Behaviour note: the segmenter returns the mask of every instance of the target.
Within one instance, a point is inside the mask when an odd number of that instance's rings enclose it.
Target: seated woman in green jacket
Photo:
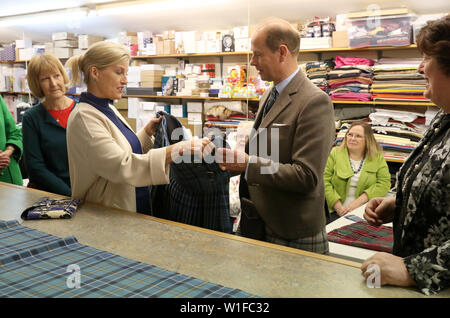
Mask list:
[[[22,127],[25,163],[29,177],[29,186],[38,189],[67,196],[71,196],[70,180],[67,151],[66,134],[67,120],[75,104],[73,100],[65,96],[66,86],[69,82],[68,76],[59,59],[50,54],[40,54],[32,58],[28,66],[27,76],[28,84],[33,95],[43,101],[24,112]]]
[[[18,163],[22,155],[22,134],[6,104],[0,95],[0,181],[19,185],[23,185],[22,177],[19,165]]]
[[[333,148],[329,156],[324,173],[325,193],[328,206],[331,213],[329,223],[364,204],[374,197],[381,197],[387,194],[390,188],[390,174],[380,146],[375,139],[373,132],[369,124],[360,120],[351,124],[340,146]]]

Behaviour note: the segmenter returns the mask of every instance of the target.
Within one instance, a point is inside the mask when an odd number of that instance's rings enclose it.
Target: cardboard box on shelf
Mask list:
[[[203,120],[203,115],[204,114],[195,112],[195,113],[188,112],[188,120],[191,122],[201,123]]]
[[[332,46],[332,38],[330,37],[319,37],[317,38],[301,38],[300,45],[300,49],[314,49],[331,48]]]
[[[170,114],[175,117],[183,117],[181,118],[187,117],[187,114],[186,105],[176,105],[172,104],[170,108]]]
[[[62,40],[76,40],[77,38],[75,35],[75,34],[67,32],[57,32],[52,34],[52,39],[53,41]]]
[[[45,53],[48,53],[53,54],[53,42],[47,42],[43,45],[45,45]]]
[[[56,48],[77,48],[78,46],[78,41],[76,40],[56,40],[53,42],[53,46]]]
[[[174,40],[175,38],[175,30],[167,30],[163,32],[163,39],[166,40]]]
[[[249,30],[248,26],[242,26],[238,27],[234,27],[233,30],[234,37],[235,39],[242,38],[248,38],[249,36]]]
[[[87,49],[74,48],[73,52],[73,56],[76,56],[84,54],[87,50]]]
[[[249,51],[250,47],[250,39],[248,38],[238,38],[236,39],[235,40],[235,51],[238,52],[245,52]]]
[[[22,48],[18,49],[18,59],[24,61],[31,60],[31,58],[35,55],[36,51],[36,50],[31,47],[32,48]]]
[[[73,56],[73,48],[53,48],[54,55],[58,58],[62,58],[61,59],[65,58],[69,58]]]
[[[161,81],[141,81],[140,83],[140,87],[157,88],[161,88]]]
[[[156,54],[159,55],[163,55],[164,53],[164,41],[162,37],[160,36],[155,36],[153,40],[156,47]]]
[[[15,41],[16,47],[16,49],[22,49],[31,48],[32,46],[32,40],[26,39],[22,40],[17,40]]]
[[[202,102],[187,102],[187,111],[190,113],[198,113],[198,112],[202,113],[203,111],[203,106]]]
[[[103,36],[99,36],[83,34],[78,36],[78,47],[81,49],[86,49],[90,47],[93,44],[104,40],[104,38]]]
[[[332,44],[334,48],[347,48],[349,45],[348,35],[347,31],[334,31],[332,35]]]
[[[171,54],[175,54],[175,40],[164,40],[164,54],[166,55]]]

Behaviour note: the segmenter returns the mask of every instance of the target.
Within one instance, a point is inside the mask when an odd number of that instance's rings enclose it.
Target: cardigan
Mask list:
[[[166,165],[166,148],[152,149],[153,141],[142,128],[136,135],[141,144],[143,154],[137,154],[133,153],[131,146],[120,130],[109,118],[96,108],[86,103],[79,103],[72,112],[69,118],[67,129],[67,141],[69,165],[72,193],[72,197],[95,203],[100,203],[106,206],[136,212],[136,187],[169,183],[170,165]],[[126,121],[113,105],[109,105],[119,120],[131,129]]]
[[[339,199],[344,204],[350,185],[350,180],[354,173],[350,165],[348,150],[347,148],[341,149],[336,147],[332,149],[328,158],[324,173],[325,193],[326,199],[330,212],[333,211],[333,207]],[[365,192],[370,200],[371,198],[384,196],[389,191],[391,183],[389,178],[391,178],[387,164],[382,153],[378,153],[373,159],[366,158],[362,168],[360,177],[358,181],[354,198],[358,198],[361,194]]]
[[[22,134],[20,130],[17,126],[15,120],[1,96],[0,97],[0,150],[2,151],[6,150],[7,145],[12,145],[15,149],[10,159],[9,165],[0,171],[0,181],[19,185],[23,185],[22,177],[19,165],[18,163],[22,156],[23,147],[22,142]]]
[[[57,122],[40,102],[26,111],[23,116],[22,127],[24,150],[24,159],[30,182],[36,185],[38,189],[67,196],[71,195],[69,167],[68,161],[66,137],[66,129]]]
[[[409,273],[416,283],[417,287],[425,294],[434,294],[450,286],[450,168],[450,115],[440,111],[431,122],[429,128],[415,149],[410,155],[400,169],[397,178],[396,204],[393,221],[394,239],[393,254],[404,258],[404,262]]]
[[[89,104],[94,107],[98,110],[102,112],[110,120],[114,123],[128,141],[132,149],[133,153],[138,154],[142,154],[142,148],[139,140],[132,129],[127,126],[117,117],[112,109],[109,104],[114,102],[110,100],[103,98],[99,98],[92,94],[88,92],[81,93],[80,102],[84,102]],[[146,185],[145,187],[136,187],[136,211],[142,213],[148,213],[150,208],[149,195],[149,189]]]

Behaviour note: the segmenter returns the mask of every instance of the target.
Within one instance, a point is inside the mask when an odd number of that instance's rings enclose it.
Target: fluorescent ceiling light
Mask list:
[[[85,7],[81,7],[79,8],[72,8],[68,9],[37,13],[34,14],[20,15],[3,18],[0,19],[0,27],[5,27],[26,25],[59,22],[65,21],[69,24],[87,17],[89,9]]]
[[[127,14],[137,14],[145,12],[154,11],[170,10],[184,8],[200,8],[200,7],[223,4],[229,2],[229,0],[211,0],[207,1],[203,0],[149,0],[145,1],[131,1],[114,4],[98,5],[96,7],[97,12],[98,16],[118,15]]]

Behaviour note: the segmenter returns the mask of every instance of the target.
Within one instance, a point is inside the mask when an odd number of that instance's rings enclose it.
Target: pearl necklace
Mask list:
[[[354,174],[358,174],[361,170],[363,166],[365,159],[365,155],[364,157],[361,161],[359,167],[356,171],[353,168],[352,162],[349,154],[349,158],[350,166],[351,168],[354,173]]]

